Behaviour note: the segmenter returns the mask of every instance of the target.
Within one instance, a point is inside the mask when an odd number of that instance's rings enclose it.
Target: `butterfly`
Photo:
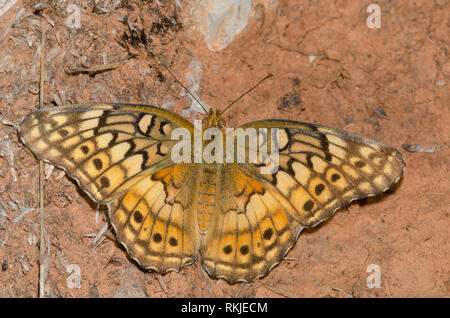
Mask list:
[[[238,282],[251,282],[268,274],[273,267],[282,261],[304,228],[314,227],[354,200],[377,195],[387,190],[399,180],[405,168],[405,163],[399,151],[378,141],[340,130],[314,124],[285,120],[262,120],[242,125],[243,129],[255,128],[259,142],[268,143],[268,137],[261,128],[278,129],[278,170],[262,173],[260,168],[268,163],[261,160],[254,162],[174,162],[171,153],[177,142],[170,137],[176,129],[182,128],[194,135],[196,129],[190,121],[175,113],[154,106],[123,104],[80,104],[33,111],[26,116],[18,127],[21,140],[38,158],[63,169],[96,203],[107,205],[109,220],[119,241],[125,248],[129,256],[142,267],[161,273],[177,271],[201,258],[202,266],[211,277],[225,280],[232,284]],[[223,129],[225,123],[219,110],[210,108],[203,121],[202,130],[211,127]]]

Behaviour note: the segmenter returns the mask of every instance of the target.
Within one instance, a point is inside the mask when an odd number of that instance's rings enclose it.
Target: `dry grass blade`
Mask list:
[[[67,69],[67,73],[71,74],[86,73],[93,74],[110,70],[115,69],[129,60],[125,59],[114,63],[112,63],[100,65],[88,67],[72,68]]]
[[[45,261],[45,253],[44,248],[45,240],[44,236],[45,232],[44,215],[44,162],[40,159],[39,166],[39,194],[40,216],[40,247],[39,262],[40,266],[39,283],[39,297],[42,298],[44,297],[45,290],[45,286],[46,266],[48,269],[48,262]],[[44,86],[44,57],[45,49],[44,51],[45,41],[45,30],[43,26],[42,26],[41,49],[40,72],[40,91],[39,108],[43,108]],[[42,20],[42,25],[44,22]]]
[[[4,1],[0,2],[0,16],[2,16],[4,14],[11,8],[16,4],[17,0],[7,0],[6,2]]]
[[[341,294],[348,298],[354,298],[353,295],[349,294],[351,293],[346,292],[343,290],[339,288],[332,288],[333,291]]]
[[[432,153],[443,149],[445,147],[441,145],[429,146],[424,146],[417,144],[403,144],[402,146],[406,151],[411,152],[415,152]]]
[[[279,288],[277,288],[264,284],[260,285],[264,287],[274,293],[284,297],[287,298],[296,298],[288,292],[283,290]]]
[[[169,296],[169,292],[164,282],[162,275],[158,273],[155,273],[155,277],[158,281],[162,289],[167,296]]]
[[[16,16],[12,22],[11,23],[6,30],[4,34],[0,39],[0,47],[4,41],[8,36],[9,33],[14,26],[14,25],[18,23],[22,15],[25,11],[24,7],[20,8]]]
[[[252,283],[247,283],[243,282],[241,284],[233,297],[236,298],[244,298],[247,292],[250,288],[252,285]]]

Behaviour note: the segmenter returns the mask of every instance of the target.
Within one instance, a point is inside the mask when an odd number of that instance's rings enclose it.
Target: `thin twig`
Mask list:
[[[340,293],[344,295],[348,298],[353,298],[355,297],[351,294],[339,288],[330,288],[334,291]]]
[[[288,298],[294,298],[290,293],[286,291],[279,288],[277,288],[264,284],[260,285],[272,292],[281,296]]]
[[[105,233],[108,228],[109,223],[105,223],[103,226],[98,232],[95,236],[91,243],[90,244],[94,246],[95,246],[97,242],[100,238]]]
[[[157,273],[155,273],[155,277],[158,281],[162,289],[167,296],[169,296],[169,292],[165,284],[161,274]]]
[[[26,10],[22,7],[21,7],[18,12],[16,16],[9,26],[7,28],[4,34],[0,39],[0,47],[4,41],[8,36],[8,35],[11,30],[20,19],[20,18],[25,11]]]
[[[233,297],[236,298],[241,298],[245,297],[245,295],[249,289],[251,287],[252,283],[247,283],[243,282],[241,284]]]
[[[130,59],[127,59],[112,63],[88,67],[72,68],[67,69],[67,73],[71,74],[84,73],[94,74],[99,72],[103,72],[109,70],[115,69],[121,65],[121,64],[125,63]]]
[[[44,297],[45,277],[44,246],[45,242],[44,235],[45,231],[44,218],[44,162],[40,159],[39,166],[39,193],[40,215],[40,248],[39,261],[40,265],[39,286],[39,297],[42,298]],[[42,18],[42,28],[41,49],[40,72],[40,89],[39,104],[39,108],[43,108],[44,88],[44,54],[45,52],[44,47],[45,35],[44,22]]]
[[[17,0],[9,0],[6,4],[4,0],[0,9],[0,16],[2,16],[4,14],[11,8],[16,4]]]
[[[35,208],[23,208],[18,210],[21,212],[13,219],[11,221],[12,223],[16,223],[20,221],[25,215],[36,210]]]
[[[402,147],[409,152],[415,152],[432,153],[443,149],[445,147],[442,145],[426,146],[422,146],[418,144],[403,144]]]

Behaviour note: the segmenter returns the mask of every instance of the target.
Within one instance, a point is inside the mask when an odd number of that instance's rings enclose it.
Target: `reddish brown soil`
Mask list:
[[[119,18],[126,16],[133,25],[154,37],[149,49],[164,56],[179,79],[188,86],[189,63],[196,58],[203,66],[199,95],[209,105],[222,108],[271,71],[277,75],[245,97],[227,115],[229,126],[237,126],[250,121],[271,118],[282,118],[318,123],[347,130],[380,140],[402,151],[407,167],[403,178],[392,192],[360,204],[353,204],[316,228],[303,232],[285,260],[266,277],[251,284],[233,285],[207,278],[198,262],[180,272],[160,276],[140,270],[110,238],[94,248],[86,234],[98,232],[106,221],[101,213],[96,224],[96,207],[83,196],[75,185],[55,169],[45,183],[45,224],[50,240],[49,272],[46,282],[46,296],[51,297],[109,297],[114,296],[185,297],[402,297],[448,297],[450,293],[449,209],[450,203],[449,160],[450,114],[449,103],[450,67],[448,38],[450,4],[447,0],[377,1],[382,10],[381,29],[369,29],[366,25],[366,1],[318,1],[280,0],[277,8],[268,10],[268,1],[254,1],[253,7],[257,9],[245,30],[223,51],[210,52],[200,36],[186,22],[181,28],[162,26],[160,33],[152,24],[159,21],[151,1],[129,1],[112,13],[96,14],[90,4],[85,6],[80,29],[72,31],[65,26],[66,12],[50,0],[51,7],[45,10],[46,48],[45,104],[103,102],[145,103],[161,106],[172,100],[169,110],[179,113],[190,104],[182,89],[148,54],[139,38],[128,39],[129,53],[120,43],[129,29]],[[11,222],[19,213],[8,204],[11,200],[21,208],[38,206],[38,162],[19,141],[16,130],[8,122],[19,124],[20,118],[38,106],[41,18],[25,0],[20,1],[0,18],[0,39],[21,7],[27,9],[0,47],[0,140],[4,148],[7,137],[14,157],[10,168],[4,152],[0,160],[0,199],[10,219],[0,216],[0,297],[34,297],[38,296],[39,215],[37,210],[27,214],[16,223]],[[122,60],[132,53],[136,56],[117,68],[93,75],[66,73],[68,67],[101,65],[104,52],[110,64]],[[381,288],[368,289],[366,267],[377,263],[381,269]],[[81,271],[81,288],[68,288],[66,267],[76,263]],[[434,152],[409,152],[402,148],[402,144],[417,144],[426,148],[434,147]],[[173,16],[173,0],[161,8],[160,16]],[[188,2],[181,1],[180,21],[190,14]]]

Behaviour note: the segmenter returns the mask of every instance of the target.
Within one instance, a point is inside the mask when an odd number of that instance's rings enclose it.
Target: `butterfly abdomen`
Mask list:
[[[197,215],[199,228],[201,233],[206,233],[208,226],[210,222],[215,209],[216,196],[217,184],[216,180],[217,170],[216,165],[205,165],[202,170],[201,177],[200,176],[199,194]]]

